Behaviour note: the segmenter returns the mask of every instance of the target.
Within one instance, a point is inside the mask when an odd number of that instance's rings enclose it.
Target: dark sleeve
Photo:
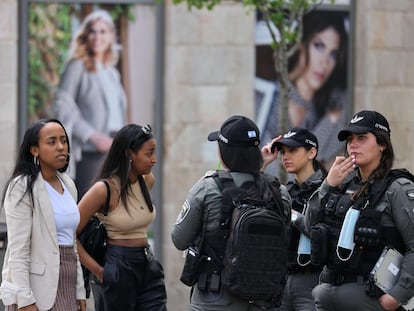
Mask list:
[[[400,303],[405,304],[410,298],[414,296],[414,183],[406,178],[399,178],[391,184],[386,193],[387,199],[391,203],[392,215],[394,223],[402,238],[406,251],[403,259],[399,281],[395,285],[390,292],[390,295],[397,299]]]
[[[289,193],[287,190],[286,186],[282,185],[280,187],[281,196],[283,205],[283,209],[285,218],[285,221],[287,225],[290,225],[291,221],[291,198]]]
[[[322,221],[323,219],[324,208],[322,203],[324,199],[328,196],[330,187],[325,181],[321,185],[310,197],[308,201],[308,206],[306,210],[304,220],[304,224],[307,230],[312,226]]]

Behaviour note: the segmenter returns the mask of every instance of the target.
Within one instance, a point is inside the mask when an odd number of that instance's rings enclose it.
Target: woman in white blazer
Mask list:
[[[76,205],[77,191],[72,179],[64,173],[69,165],[69,137],[60,121],[52,119],[38,121],[27,130],[20,148],[13,173],[6,185],[3,197],[7,228],[8,242],[3,268],[0,295],[8,311],[13,310],[35,311],[40,310],[67,311],[86,310],[84,282],[76,247],[76,228],[79,222],[79,212]]]

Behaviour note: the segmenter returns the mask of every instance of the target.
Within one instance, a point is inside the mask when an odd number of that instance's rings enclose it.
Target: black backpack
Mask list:
[[[214,177],[223,194],[222,221],[229,221],[229,232],[222,264],[221,279],[223,285],[234,294],[253,303],[257,301],[271,301],[273,305],[279,305],[286,280],[287,266],[287,222],[281,198],[278,179],[270,176],[261,175],[265,182],[268,194],[260,197],[249,194],[248,189],[236,187],[230,173],[226,171],[217,171]],[[267,202],[263,197],[267,196]]]

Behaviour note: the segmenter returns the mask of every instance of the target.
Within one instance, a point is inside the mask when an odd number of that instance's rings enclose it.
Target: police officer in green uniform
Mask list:
[[[414,183],[406,177],[398,178],[386,185],[386,191],[379,191],[392,173],[394,153],[391,141],[389,123],[383,115],[375,111],[361,111],[354,115],[346,128],[339,132],[338,139],[346,142],[346,156],[337,157],[318,191],[311,196],[305,218],[305,224],[311,235],[313,260],[325,265],[320,277],[320,284],[314,288],[313,295],[315,300],[316,310],[333,311],[397,310],[414,295]],[[385,247],[395,248],[404,256],[399,279],[388,293],[381,292],[369,277],[370,273]]]

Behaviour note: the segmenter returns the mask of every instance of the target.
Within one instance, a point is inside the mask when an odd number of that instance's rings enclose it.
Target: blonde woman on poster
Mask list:
[[[71,137],[73,148],[69,173],[76,178],[80,199],[91,183],[102,164],[105,156],[111,145],[113,136],[125,124],[126,96],[120,80],[120,76],[115,66],[118,60],[118,52],[114,22],[108,12],[103,10],[93,12],[84,19],[72,42],[67,63],[62,74],[54,105],[54,115],[64,123]]]

